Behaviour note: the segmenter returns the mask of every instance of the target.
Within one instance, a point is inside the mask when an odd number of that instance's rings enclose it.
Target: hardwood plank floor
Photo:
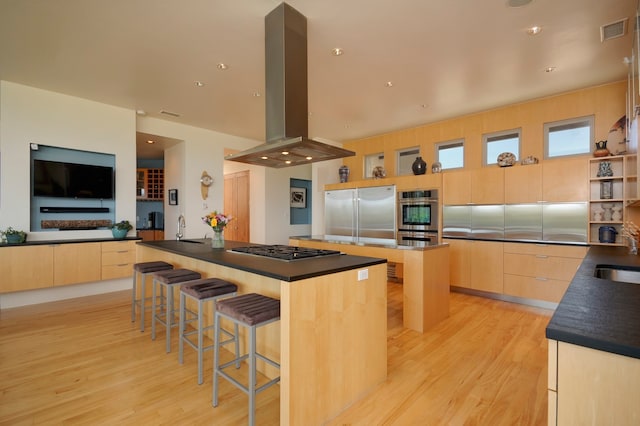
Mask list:
[[[150,329],[141,334],[136,323],[130,323],[129,291],[114,293],[0,311],[0,425],[65,424],[121,424],[125,425],[170,424],[243,425],[247,420],[247,397],[225,381],[221,381],[220,407],[211,407],[212,353],[205,354],[205,384],[197,386],[196,352],[186,347],[184,365],[178,363],[176,332],[172,338],[172,353],[165,354],[163,333],[151,342]],[[396,283],[388,283],[388,379],[328,424],[335,425],[546,425],[547,346],[543,331],[551,315],[550,311],[456,293],[451,293],[451,317],[428,332],[421,334],[402,328],[402,286]],[[277,425],[279,421],[278,386],[259,394],[257,406],[257,425]]]

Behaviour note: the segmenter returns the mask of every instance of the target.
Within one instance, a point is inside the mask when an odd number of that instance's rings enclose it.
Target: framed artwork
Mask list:
[[[178,190],[176,189],[169,189],[168,192],[169,205],[178,205]]]
[[[295,208],[306,208],[306,188],[290,187],[290,207]]]

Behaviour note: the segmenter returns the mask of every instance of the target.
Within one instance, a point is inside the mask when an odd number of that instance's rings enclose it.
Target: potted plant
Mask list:
[[[133,227],[130,223],[130,222],[126,220],[123,220],[119,222],[114,224],[111,229],[112,231],[113,237],[117,239],[121,239],[125,238],[127,234]]]
[[[2,236],[6,239],[7,243],[12,244],[24,243],[27,237],[27,233],[20,230],[16,230],[9,226],[5,231],[1,232]]]

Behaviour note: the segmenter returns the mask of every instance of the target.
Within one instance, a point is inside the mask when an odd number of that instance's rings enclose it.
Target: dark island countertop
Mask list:
[[[597,265],[613,265],[631,267],[640,269],[640,256],[630,254],[627,247],[592,246],[589,250],[545,330],[547,338],[626,356],[640,358],[640,284],[623,283],[594,277],[594,270]]]
[[[332,256],[326,256],[288,261],[228,251],[235,247],[254,245],[250,243],[225,240],[225,249],[211,249],[211,239],[188,239],[183,241],[171,240],[138,242],[139,245],[148,247],[220,265],[249,272],[283,281],[291,282],[374,265],[386,263],[386,259],[341,254]]]

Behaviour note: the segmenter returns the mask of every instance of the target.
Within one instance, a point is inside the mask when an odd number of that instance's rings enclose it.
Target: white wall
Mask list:
[[[313,194],[312,227],[311,231],[312,235],[325,235],[324,224],[324,188],[326,184],[339,183],[339,177],[338,170],[343,164],[342,159],[337,159],[313,164],[312,175],[313,187]]]
[[[10,226],[17,229],[30,230],[30,143],[113,154],[116,159],[116,220],[128,220],[135,224],[136,209],[135,202],[135,115],[134,111],[4,81],[0,81],[0,185],[0,230]],[[86,231],[43,232],[29,233],[29,240],[40,240],[111,237],[111,230],[90,230]]]

